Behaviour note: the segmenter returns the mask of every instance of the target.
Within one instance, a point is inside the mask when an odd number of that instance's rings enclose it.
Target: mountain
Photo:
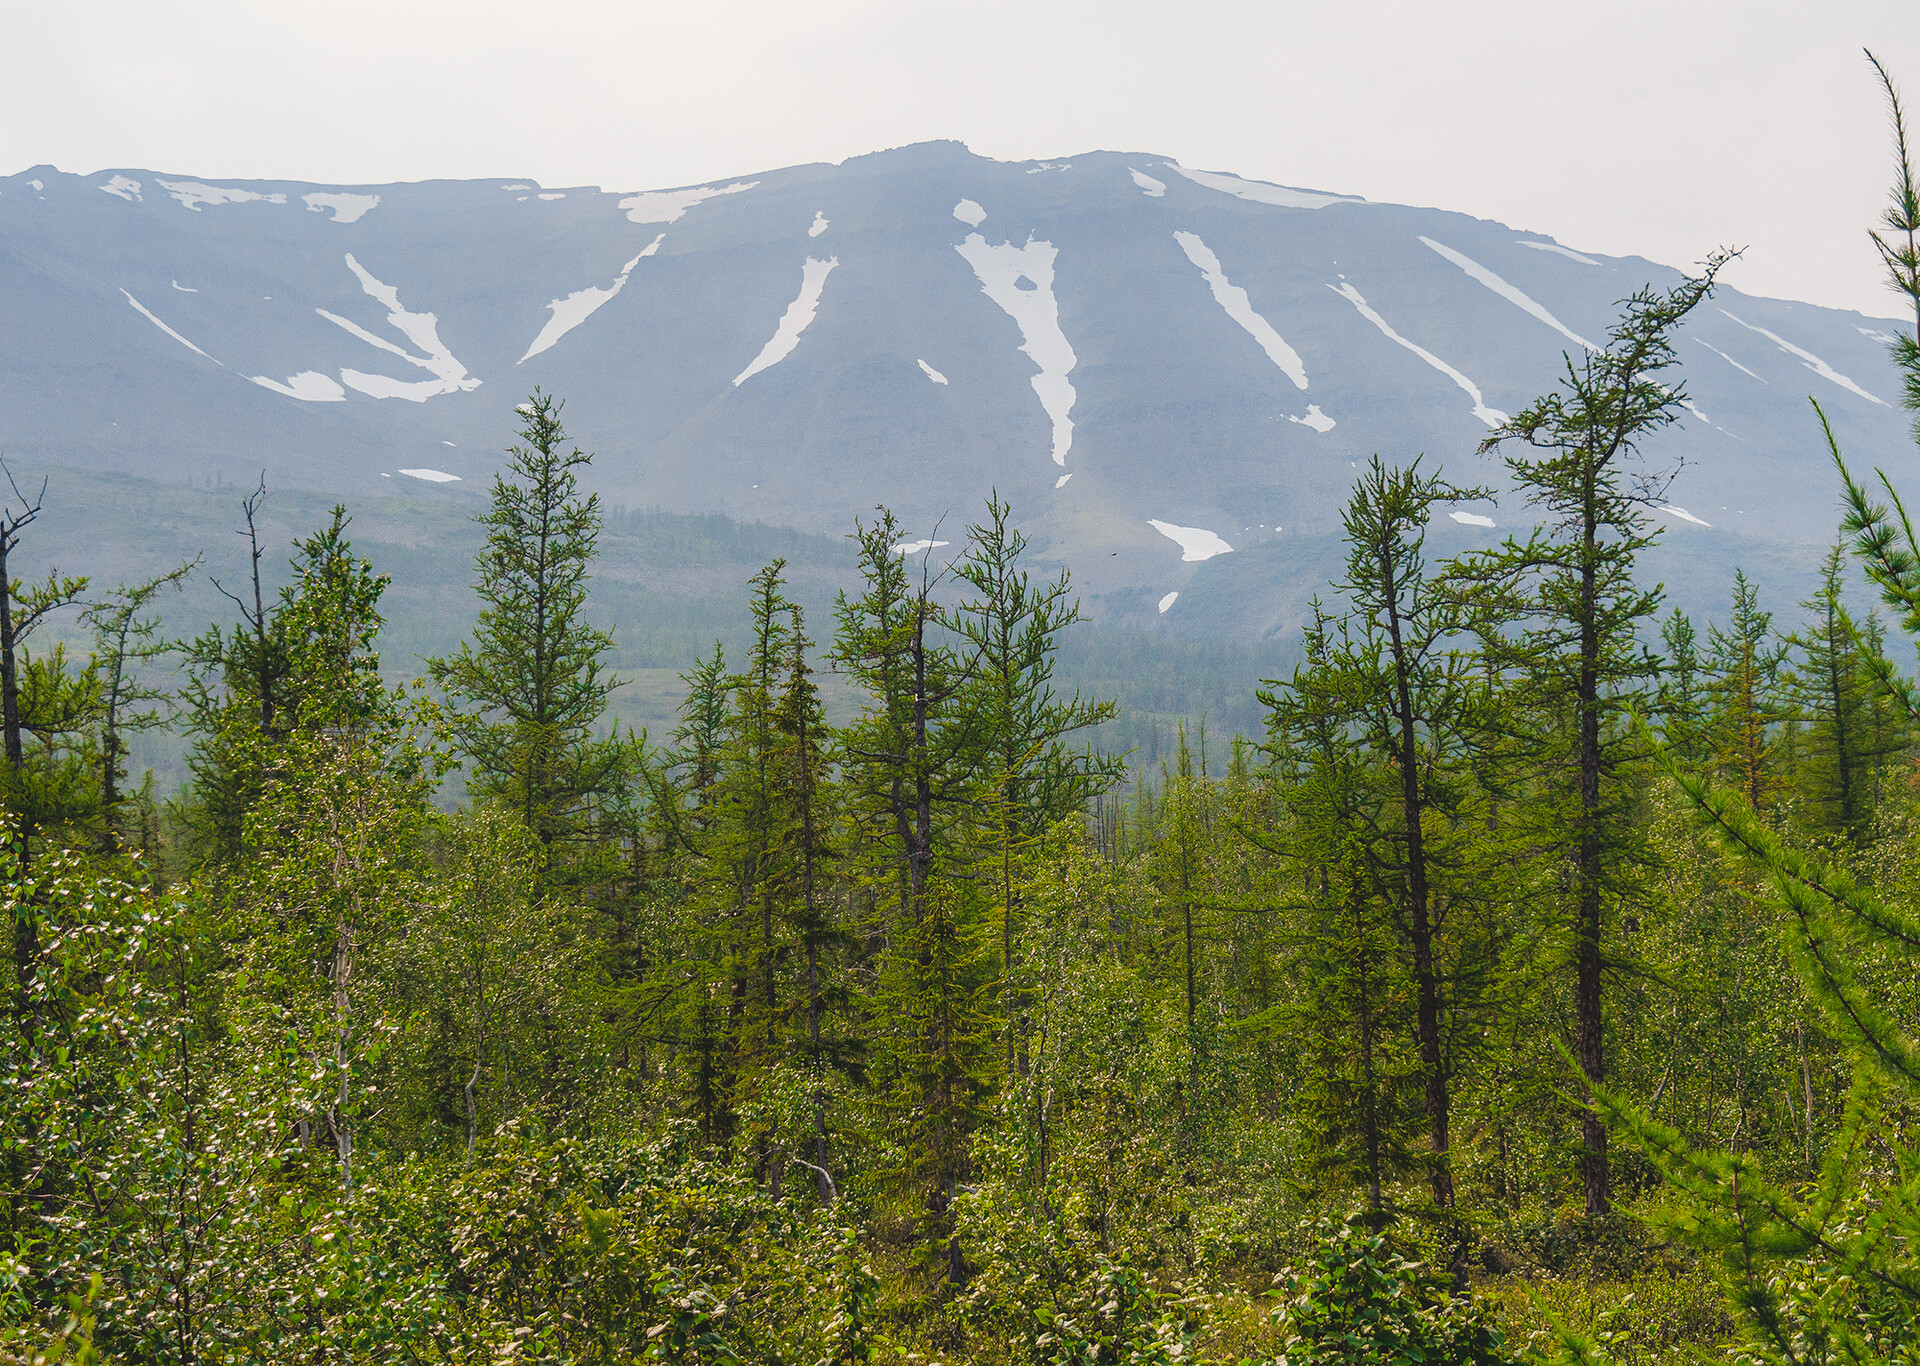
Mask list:
[[[1339,510],[1360,463],[1426,454],[1459,481],[1498,483],[1498,464],[1472,453],[1490,424],[1553,385],[1565,353],[1604,339],[1622,298],[1678,278],[1671,266],[1598,255],[1469,215],[1266,184],[1141,153],[1096,152],[1057,162],[1001,163],[936,143],[641,194],[500,180],[360,186],[218,182],[128,167],[80,177],[42,166],[0,182],[0,451],[19,470],[65,469],[187,489],[268,484],[342,498],[478,501],[534,385],[565,397],[571,435],[595,454],[594,483],[612,503],[839,535],[880,502],[897,510],[915,540],[957,543],[992,487],[1011,500],[1041,562],[1070,565],[1093,616],[1110,627],[1255,641],[1293,637],[1306,599],[1338,568]],[[1689,323],[1680,344],[1692,403],[1686,421],[1648,443],[1650,465],[1684,464],[1658,517],[1669,533],[1652,565],[1686,606],[1712,608],[1739,562],[1790,603],[1835,524],[1833,480],[1806,397],[1819,396],[1857,462],[1906,473],[1914,461],[1882,319],[1722,290]],[[1491,542],[1529,519],[1512,498],[1452,509],[1431,534],[1438,553]]]

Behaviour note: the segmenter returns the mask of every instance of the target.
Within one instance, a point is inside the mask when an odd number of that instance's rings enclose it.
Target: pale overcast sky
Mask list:
[[[1907,84],[1920,118],[1920,4],[1913,0],[1612,0],[1574,5],[1543,0],[1341,0],[884,3],[853,0],[766,3],[441,0],[0,0],[7,69],[0,87],[0,174],[46,162],[77,173],[129,166],[196,175],[368,183],[441,177],[534,177],[554,187],[663,188],[944,137],[1004,160],[1063,156],[1098,148],[1162,153],[1195,167],[1479,215],[1589,249],[1686,265],[1720,242],[1749,248],[1727,279],[1747,290],[1898,316],[1866,238],[1890,179],[1883,106],[1860,48],[1870,45]]]

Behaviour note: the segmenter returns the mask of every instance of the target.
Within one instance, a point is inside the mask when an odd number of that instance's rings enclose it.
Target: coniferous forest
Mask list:
[[[1607,342],[1483,443],[1534,530],[1450,561],[1424,554],[1424,527],[1481,462],[1383,454],[1358,477],[1345,512],[1346,566],[1316,602],[1300,665],[1258,692],[1266,730],[1223,743],[1196,725],[1144,776],[1088,739],[1117,706],[1055,684],[1056,654],[1080,615],[1070,579],[1031,573],[1013,507],[990,500],[949,563],[912,551],[884,508],[852,528],[860,584],[822,621],[790,599],[779,559],[748,582],[749,647],[699,662],[670,735],[610,725],[613,635],[588,602],[602,514],[555,397],[535,391],[485,511],[464,643],[404,687],[380,671],[383,573],[355,550],[345,507],[296,541],[289,587],[263,588],[262,487],[236,509],[244,554],[216,579],[232,610],[189,640],[162,631],[166,598],[200,563],[130,586],[17,572],[49,490],[13,486],[0,525],[0,798],[12,964],[0,1044],[0,1175],[6,1189],[0,1360],[26,1362],[1371,1363],[1912,1362],[1920,1344],[1920,689],[1899,660],[1920,637],[1920,544],[1885,452],[1846,453],[1811,405],[1808,457],[1831,467],[1838,521],[1815,591],[1789,615],[1760,610],[1760,586],[1736,574],[1713,621],[1669,611],[1639,565],[1671,466],[1661,438],[1687,396],[1674,345],[1729,258],[1718,253],[1674,286],[1625,299]],[[1920,201],[1893,83],[1880,73],[1896,129],[1896,188],[1873,242],[1920,329]],[[128,771],[132,738],[162,726],[185,737],[192,777],[171,795]],[[77,618],[92,649],[36,648],[37,629]],[[1893,345],[1920,413],[1920,330]],[[821,700],[827,676],[858,699],[839,721]]]

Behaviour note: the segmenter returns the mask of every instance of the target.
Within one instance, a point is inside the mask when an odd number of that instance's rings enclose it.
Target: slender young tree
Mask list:
[[[1499,426],[1481,443],[1482,453],[1505,450],[1509,475],[1549,523],[1523,543],[1512,540],[1476,562],[1483,582],[1528,582],[1533,587],[1524,630],[1500,646],[1509,667],[1523,680],[1536,715],[1564,717],[1553,781],[1571,800],[1556,819],[1570,862],[1571,893],[1565,915],[1573,947],[1574,1053],[1587,1086],[1606,1080],[1604,995],[1606,907],[1624,893],[1640,854],[1628,802],[1633,740],[1624,722],[1629,710],[1642,706],[1655,661],[1639,642],[1639,632],[1658,607],[1660,594],[1636,583],[1635,561],[1657,538],[1646,526],[1645,510],[1662,498],[1678,467],[1651,467],[1640,458],[1641,443],[1675,421],[1687,394],[1665,376],[1677,363],[1674,334],[1689,313],[1709,295],[1728,254],[1721,251],[1669,291],[1643,289],[1631,298],[1602,350],[1566,360],[1560,387]],[[1613,1207],[1606,1124],[1590,1107],[1581,1117],[1586,1214],[1604,1217]]]
[[[926,1261],[950,1288],[967,1277],[953,1206],[968,1171],[970,1136],[982,1113],[981,1022],[974,1002],[981,985],[973,919],[981,910],[973,880],[956,876],[980,792],[984,719],[969,705],[969,666],[938,633],[941,612],[933,591],[944,578],[923,563],[916,583],[905,566],[900,525],[891,512],[881,509],[876,521],[856,528],[865,591],[857,598],[840,597],[833,660],[868,694],[864,714],[841,732],[849,812],[877,863],[876,874],[894,883],[899,910],[882,933],[899,950],[886,970],[899,1033],[892,1042],[898,1084],[892,1103],[911,1123],[908,1180],[920,1199]]]
[[[1860,634],[1844,604],[1844,547],[1836,544],[1823,562],[1820,588],[1801,605],[1808,615],[1802,630],[1791,639],[1800,656],[1787,681],[1806,727],[1802,740],[1804,751],[1797,775],[1813,804],[1816,827],[1857,841],[1863,836],[1872,813],[1870,772],[1880,758],[1885,739],[1874,733],[1870,679],[1863,667]]]
[[[1776,735],[1781,719],[1780,672],[1788,648],[1772,636],[1772,614],[1758,608],[1758,590],[1742,571],[1736,570],[1727,628],[1710,624],[1707,691],[1710,710],[1708,722],[1712,760],[1722,773],[1735,782],[1756,813],[1765,811],[1779,783]]]
[[[1345,587],[1353,610],[1339,668],[1347,677],[1352,710],[1371,748],[1397,777],[1392,819],[1375,866],[1387,874],[1398,927],[1411,952],[1425,1109],[1429,1125],[1429,1177],[1435,1203],[1444,1209],[1454,1204],[1450,1127],[1451,1105],[1443,1030],[1443,990],[1437,945],[1453,898],[1441,897],[1441,885],[1451,859],[1445,847],[1447,825],[1460,817],[1467,793],[1462,761],[1472,736],[1485,726],[1485,709],[1476,669],[1461,649],[1467,624],[1466,602],[1450,585],[1427,576],[1423,552],[1426,525],[1437,503],[1487,497],[1487,489],[1456,487],[1418,467],[1388,471],[1377,457],[1357,484],[1344,516],[1350,552]]]
[[[1013,863],[1022,845],[1057,820],[1083,812],[1089,802],[1117,783],[1125,768],[1121,758],[1070,747],[1067,738],[1116,717],[1118,702],[1059,697],[1051,683],[1061,635],[1082,618],[1068,571],[1039,586],[1019,564],[1028,540],[1010,523],[1011,507],[994,494],[989,498],[986,520],[969,528],[968,546],[954,573],[973,593],[941,618],[973,655],[969,707],[981,716],[986,767],[993,776],[1002,926],[1002,1005],[1008,1075],[1015,1075],[1019,1009],[1014,956],[1018,912]]]
[[[217,625],[185,645],[187,730],[196,739],[188,761],[194,780],[186,811],[201,857],[214,865],[229,866],[241,857],[246,815],[262,792],[261,756],[290,731],[299,708],[291,693],[289,641],[281,615],[283,602],[270,599],[264,587],[261,563],[265,552],[259,516],[267,495],[264,480],[240,502],[244,529],[236,532],[248,540],[248,593],[234,593],[213,578],[214,586],[240,611],[240,621],[228,629]]]
[[[13,558],[27,529],[38,519],[45,503],[46,483],[32,495],[24,493],[6,470],[10,499],[0,504],[0,741],[4,741],[5,787],[0,796],[13,819],[12,840],[17,871],[24,877],[31,864],[31,839],[37,827],[46,823],[41,808],[46,807],[48,795],[34,779],[27,756],[28,719],[22,705],[28,672],[26,642],[52,613],[82,601],[89,580],[50,572],[43,583],[22,579]],[[16,959],[23,950],[16,945]]]
[[[156,704],[170,704],[174,693],[145,679],[142,668],[176,648],[159,635],[160,617],[148,614],[155,600],[166,590],[176,590],[201,562],[198,557],[162,575],[136,585],[121,585],[101,601],[88,605],[81,617],[94,633],[94,654],[102,685],[98,795],[101,813],[101,851],[109,856],[121,850],[125,839],[122,784],[126,778],[127,736],[163,726],[169,717]]]
[[[1666,652],[1652,712],[1658,718],[1663,746],[1689,762],[1701,762],[1706,756],[1706,714],[1704,665],[1700,655],[1698,633],[1691,619],[1677,607],[1661,622],[1661,636]]]
[[[486,530],[486,547],[476,559],[476,591],[484,604],[471,637],[456,654],[430,661],[429,672],[451,701],[447,727],[456,747],[472,766],[475,792],[510,806],[548,849],[581,833],[585,808],[623,782],[623,747],[594,733],[618,679],[605,671],[604,656],[614,647],[610,634],[586,622],[587,588],[601,522],[598,494],[580,497],[577,472],[590,464],[591,456],[567,445],[559,401],[537,389],[520,410],[526,421],[519,444],[509,447],[509,476],[495,476],[490,510],[476,519]]]

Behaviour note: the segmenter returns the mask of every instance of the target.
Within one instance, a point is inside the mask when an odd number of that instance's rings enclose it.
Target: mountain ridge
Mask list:
[[[1199,171],[1151,154],[1099,151],[1053,161],[997,162],[938,141],[660,190],[612,191],[504,178],[339,186],[280,180],[207,180],[124,167],[79,176],[37,168],[0,180],[0,310],[30,323],[0,335],[0,449],[24,464],[84,465],[182,485],[252,479],[352,497],[443,473],[471,487],[497,468],[517,404],[536,383],[569,399],[569,427],[596,456],[594,487],[623,502],[840,533],[880,502],[898,508],[913,539],[951,540],[992,488],[1011,498],[1045,560],[1072,567],[1095,616],[1119,625],[1262,638],[1288,633],[1337,563],[1338,507],[1366,456],[1442,458],[1457,478],[1498,479],[1471,451],[1490,423],[1552,385],[1563,354],[1602,338],[1617,299],[1678,272],[1638,258],[1601,257],[1484,219]],[[1722,291],[1682,333],[1692,411],[1649,454],[1684,464],[1661,522],[1715,573],[1765,548],[1806,565],[1832,533],[1831,492],[1805,393],[1822,392],[1848,449],[1870,464],[1911,458],[1882,340],[1893,320]],[[1472,506],[1434,526],[1436,551],[1489,542],[1527,520],[1519,507]]]

